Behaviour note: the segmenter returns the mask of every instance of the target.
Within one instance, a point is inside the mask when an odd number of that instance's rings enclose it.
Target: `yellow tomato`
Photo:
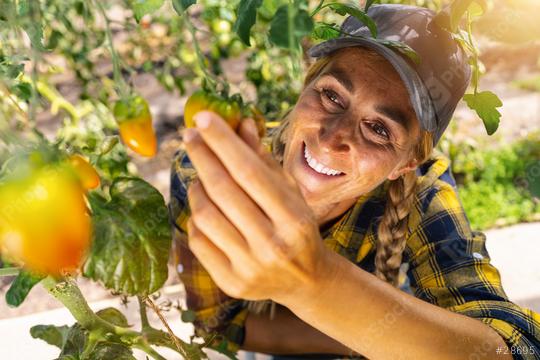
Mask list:
[[[11,180],[0,185],[0,245],[3,255],[10,260],[21,264],[26,268],[36,273],[58,275],[65,271],[70,272],[78,268],[90,244],[91,232],[91,220],[88,214],[84,196],[84,190],[70,168],[64,165],[57,165],[34,170],[24,177]]]
[[[148,157],[153,157],[157,152],[157,140],[152,125],[151,120],[143,118],[134,119],[119,124],[120,135],[124,143],[134,151],[140,155]]]
[[[153,157],[157,152],[157,139],[152,124],[152,118],[148,104],[141,96],[133,96],[129,98],[120,100],[114,105],[114,115],[119,127],[120,135],[124,143],[134,151],[140,155],[148,157]]]
[[[78,176],[84,189],[88,190],[97,188],[100,184],[100,179],[98,174],[94,168],[85,158],[78,154],[74,154],[69,158],[69,162]]]

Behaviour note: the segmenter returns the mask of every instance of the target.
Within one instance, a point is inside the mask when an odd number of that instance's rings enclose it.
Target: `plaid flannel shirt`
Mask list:
[[[403,263],[400,273],[400,288],[423,300],[447,309],[479,320],[492,328],[503,337],[508,347],[505,351],[514,352],[514,359],[540,359],[540,315],[509,301],[502,287],[499,271],[490,263],[490,257],[485,246],[486,237],[483,233],[472,230],[458,196],[455,181],[451,173],[449,158],[435,151],[431,158],[417,169],[419,180],[413,208],[409,216],[407,244],[403,254]],[[196,313],[195,325],[199,334],[218,332],[226,338],[229,350],[236,351],[242,343],[245,335],[244,324],[247,314],[245,302],[225,295],[216,285],[203,267],[190,251],[184,236],[177,244],[177,260],[182,270],[179,274],[187,292],[187,306]],[[325,245],[366,271],[373,273],[378,224],[384,212],[388,182],[384,183],[363,197],[333,224],[320,232]],[[189,159],[184,151],[180,149],[174,158],[171,177],[170,217],[177,231],[185,234],[189,211],[186,190],[196,174]]]

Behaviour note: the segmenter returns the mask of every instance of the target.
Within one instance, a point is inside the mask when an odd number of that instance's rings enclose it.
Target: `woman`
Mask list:
[[[447,158],[432,153],[468,83],[471,74],[465,57],[450,35],[437,27],[429,10],[409,6],[385,5],[371,7],[370,15],[378,25],[378,40],[368,39],[366,27],[351,17],[342,26],[345,36],[316,46],[310,53],[320,59],[309,69],[300,98],[273,138],[272,156],[260,145],[254,123],[245,120],[237,136],[218,116],[208,111],[196,114],[197,128],[184,132],[186,152],[179,152],[173,165],[170,212],[176,228],[180,277],[186,287],[188,307],[196,312],[196,328],[200,334],[218,332],[225,336],[230,350],[242,349],[298,357],[302,354],[360,355],[372,359],[536,359],[540,350],[540,316],[507,300],[497,270],[490,264],[483,234],[472,231],[458,199]],[[278,304],[272,317],[247,307],[245,301],[269,300]],[[387,46],[398,40],[414,49],[421,58],[417,64]]]

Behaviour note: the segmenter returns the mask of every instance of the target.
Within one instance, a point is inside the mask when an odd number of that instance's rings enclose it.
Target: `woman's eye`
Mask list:
[[[329,89],[322,89],[322,92],[325,97],[332,102],[337,105],[341,107],[342,107],[341,102],[340,104],[339,98],[335,92]]]
[[[377,135],[382,137],[388,140],[389,138],[389,134],[386,128],[380,124],[379,123],[375,123],[371,125],[370,126],[374,133],[378,134]]]

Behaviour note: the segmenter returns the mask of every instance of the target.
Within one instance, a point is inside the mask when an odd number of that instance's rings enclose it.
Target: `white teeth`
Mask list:
[[[332,169],[327,167],[315,160],[311,154],[309,152],[306,145],[304,152],[304,155],[307,162],[310,167],[317,172],[320,173],[327,175],[334,176],[342,174],[342,172]]]

